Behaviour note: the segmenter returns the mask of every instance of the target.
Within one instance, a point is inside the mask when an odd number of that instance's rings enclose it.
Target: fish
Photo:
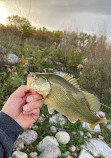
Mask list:
[[[95,96],[92,94],[81,89],[77,81],[72,75],[68,74],[67,74],[63,77],[57,75],[53,73],[42,73],[34,72],[36,73],[32,73],[28,74],[27,79],[27,86],[28,88],[36,91],[43,96],[44,100],[46,100],[48,104],[48,110],[51,115],[54,111],[55,110],[63,115],[67,117],[70,122],[74,123],[79,120],[82,121],[89,123],[89,124],[92,130],[95,126],[100,123],[104,122],[108,122],[109,120],[101,118],[96,115],[96,111],[98,111],[100,107],[100,103],[96,96]]]

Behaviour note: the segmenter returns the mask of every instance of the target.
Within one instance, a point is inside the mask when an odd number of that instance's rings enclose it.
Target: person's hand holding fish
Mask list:
[[[71,76],[66,74],[64,77],[61,77],[57,75],[50,73],[30,73],[27,78],[27,86],[29,89],[37,91],[38,93],[42,95],[44,99],[48,102],[48,109],[49,113],[53,113],[54,109],[55,110],[66,116],[72,123],[77,122],[75,121],[79,120],[90,123],[89,124],[92,129],[99,123],[110,121],[102,118],[99,118],[96,114],[100,107],[100,103],[99,101],[94,95],[87,92],[81,90],[76,80],[76,79]]]
[[[40,111],[40,109],[43,103],[42,98],[42,96],[36,92],[34,91],[30,91],[28,87],[23,85],[21,86],[10,96],[8,100],[5,104],[1,111],[5,113],[16,121],[22,128],[26,129],[36,121],[39,115]]]

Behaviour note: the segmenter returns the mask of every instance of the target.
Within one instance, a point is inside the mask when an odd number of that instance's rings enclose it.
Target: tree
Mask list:
[[[15,15],[13,16],[9,16],[6,20],[7,25],[13,27],[17,28],[17,30],[21,32],[23,40],[24,39],[30,37],[32,32],[32,27],[30,23],[26,18],[18,16],[19,15]]]

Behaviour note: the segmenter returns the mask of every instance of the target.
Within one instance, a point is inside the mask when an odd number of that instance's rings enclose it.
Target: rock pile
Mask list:
[[[57,157],[71,158],[75,157],[82,158],[93,158],[95,157],[104,156],[104,158],[111,158],[111,147],[104,141],[104,137],[101,134],[101,127],[99,124],[94,130],[90,129],[90,128],[88,124],[83,122],[82,125],[81,130],[76,130],[69,132],[67,130],[66,126],[68,121],[65,117],[58,113],[57,114],[53,114],[49,119],[49,123],[50,127],[49,129],[49,133],[53,133],[51,135],[47,135],[39,141],[38,141],[42,134],[38,134],[37,130],[39,130],[39,126],[36,124],[32,125],[29,130],[24,131],[22,135],[20,135],[14,145],[14,150],[12,154],[12,158],[29,158],[27,157],[36,158],[59,158]],[[78,135],[85,140],[85,143],[79,146],[80,147],[73,145],[75,144],[70,144],[71,140],[75,135],[75,138],[77,134]],[[34,147],[34,151],[28,151],[28,147],[33,145],[33,143],[37,145]],[[106,125],[105,123],[107,129],[110,133],[111,131],[111,124]],[[21,151],[25,148],[23,147],[27,147],[28,155],[27,153]],[[44,119],[40,125],[41,126],[45,125],[43,121],[45,120],[45,116]],[[65,147],[67,146],[68,148],[64,150],[63,151],[62,146]],[[96,133],[97,137],[95,139],[95,135]],[[59,129],[57,126],[59,123]],[[79,141],[79,138],[78,140],[75,141]]]

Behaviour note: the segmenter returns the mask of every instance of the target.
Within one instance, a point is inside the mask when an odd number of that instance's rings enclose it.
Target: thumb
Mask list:
[[[28,91],[29,93],[29,88],[27,86],[23,85],[22,85],[10,96],[17,97],[24,97],[25,96]]]

